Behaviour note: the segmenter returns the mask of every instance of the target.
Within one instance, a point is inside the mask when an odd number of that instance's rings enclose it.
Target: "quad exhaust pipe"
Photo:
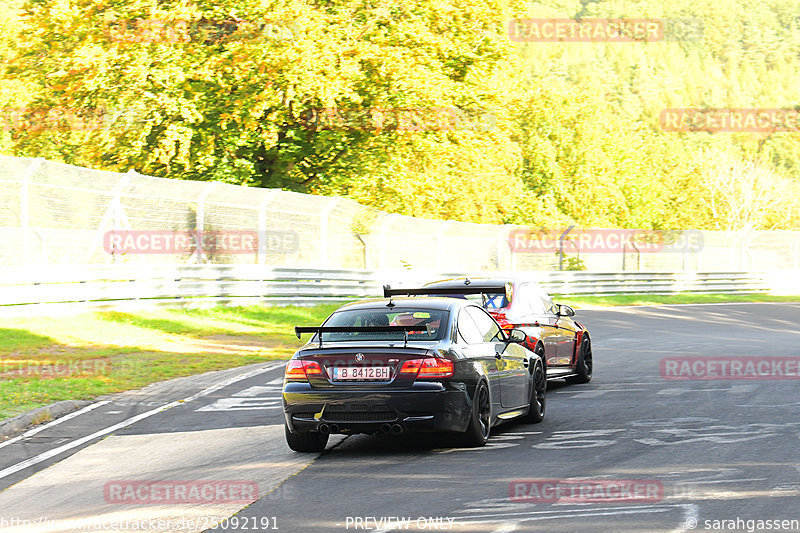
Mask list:
[[[382,423],[379,428],[380,432],[386,434],[399,435],[405,432],[405,428],[402,424],[396,423],[392,424],[386,423]],[[340,433],[340,427],[336,424],[321,423],[318,427],[318,432],[325,434],[333,434]]]
[[[327,434],[334,434],[340,432],[340,427],[336,424],[330,424],[324,423],[319,425],[318,430],[320,433]]]

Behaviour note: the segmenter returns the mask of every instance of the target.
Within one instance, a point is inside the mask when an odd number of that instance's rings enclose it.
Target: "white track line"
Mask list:
[[[523,522],[603,516],[613,516],[639,514],[661,513],[683,508],[685,511],[685,505],[681,504],[674,505],[656,505],[625,507],[610,507],[593,509],[589,508],[585,509],[542,511],[534,511],[511,513],[492,513],[472,516],[456,517],[454,524],[461,526],[473,524],[499,522],[498,529],[492,531],[514,531],[508,529],[512,524],[517,526]],[[396,528],[375,530],[375,533],[386,533],[400,529]]]
[[[651,304],[635,305],[613,306],[595,306],[578,308],[576,311],[596,311],[622,309],[653,308],[666,308],[692,306],[724,306],[747,305],[757,305],[780,304],[796,305],[800,302],[786,302],[780,301],[770,302],[717,302],[695,303],[667,304]],[[566,297],[561,299],[566,301]]]
[[[79,410],[59,418],[48,423],[34,428],[20,435],[0,443],[0,448],[1,448],[29,437],[42,431],[95,409],[111,402],[109,401],[101,401],[89,405]]]
[[[145,412],[103,429],[92,434],[73,441],[6,468],[0,471],[0,480],[24,469],[47,460],[69,450],[125,427],[164,411],[191,401],[214,392],[234,383],[269,371],[282,366],[286,362],[280,362],[272,365],[230,378],[210,387],[182,400],[174,401],[152,410]]]

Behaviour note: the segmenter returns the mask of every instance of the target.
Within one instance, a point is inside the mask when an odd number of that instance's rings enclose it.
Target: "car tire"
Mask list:
[[[480,447],[485,445],[489,439],[491,419],[491,402],[489,394],[489,390],[484,381],[481,381],[476,390],[474,398],[472,411],[469,424],[465,432],[461,435],[459,440],[461,445],[465,447]]]
[[[592,379],[593,363],[591,344],[590,338],[584,334],[581,344],[579,357],[576,366],[576,375],[565,378],[565,381],[570,384],[580,384],[587,383]]]
[[[529,410],[527,414],[523,416],[522,420],[527,423],[539,423],[544,420],[546,407],[546,397],[547,381],[546,372],[541,358],[536,358],[533,362],[533,368],[531,372],[531,379],[532,383]]]
[[[285,435],[286,441],[290,449],[297,452],[312,453],[318,453],[324,450],[328,441],[328,435],[318,432],[300,432],[292,433],[285,424]]]

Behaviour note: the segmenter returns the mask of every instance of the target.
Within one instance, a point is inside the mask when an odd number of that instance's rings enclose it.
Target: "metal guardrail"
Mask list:
[[[423,276],[419,274],[357,270],[269,268],[259,265],[228,265],[204,264],[136,267],[131,265],[93,266],[0,267],[0,309],[45,304],[89,304],[111,306],[128,302],[178,304],[216,303],[221,304],[249,304],[254,303],[303,305],[382,296],[382,284],[389,283],[396,287],[417,286],[423,281],[450,277],[456,274]],[[765,274],[733,272],[692,273],[640,272],[616,272],[608,273],[555,271],[551,272],[520,272],[504,274],[488,274],[493,277],[522,276],[536,280],[550,293],[565,296],[647,293],[652,294],[667,294],[681,292],[707,293],[766,292],[771,288]]]
[[[541,274],[540,283],[549,293],[576,296],[584,295],[627,294],[647,293],[652,294],[669,294],[681,292],[707,293],[763,292],[770,290],[771,286],[764,273],[722,272],[697,273],[693,272],[669,273],[663,272],[630,272],[608,273],[580,272],[546,272]]]

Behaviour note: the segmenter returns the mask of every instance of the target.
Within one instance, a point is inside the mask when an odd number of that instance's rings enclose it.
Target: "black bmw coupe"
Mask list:
[[[440,431],[457,433],[463,446],[483,446],[489,438],[491,427],[514,418],[537,424],[544,418],[547,378],[542,359],[523,346],[527,336],[520,329],[505,330],[480,306],[471,301],[449,298],[397,298],[365,301],[345,305],[336,311],[319,327],[295,327],[298,338],[305,332],[314,335],[287,363],[283,392],[286,440],[291,449],[301,452],[319,452],[325,448],[330,434],[380,433],[395,435],[408,431]]]

